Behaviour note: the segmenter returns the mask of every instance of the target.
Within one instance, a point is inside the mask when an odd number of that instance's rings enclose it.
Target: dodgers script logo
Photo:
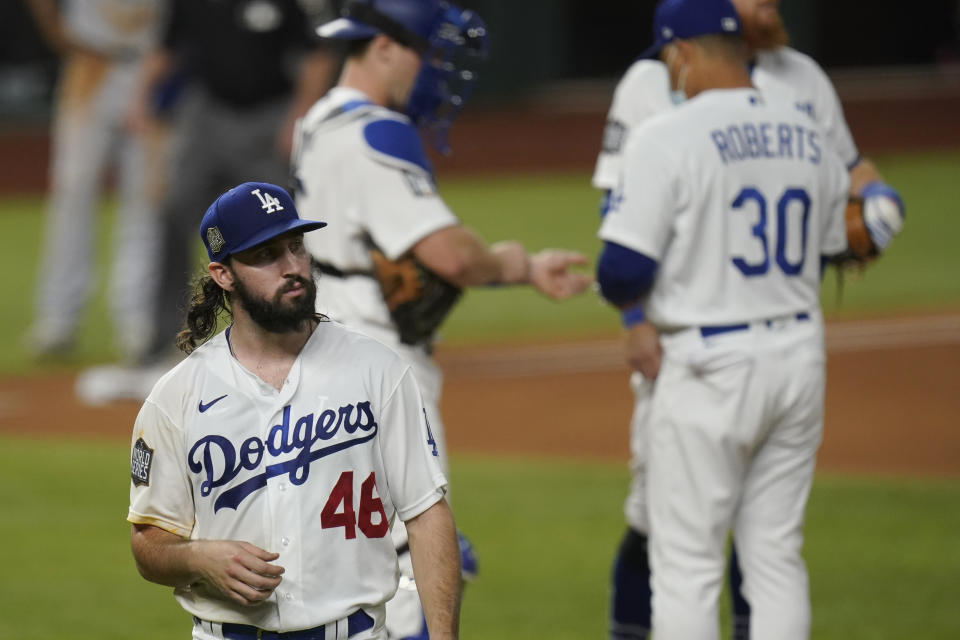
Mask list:
[[[218,435],[207,435],[193,445],[188,454],[188,467],[191,472],[204,475],[205,479],[201,484],[201,497],[208,497],[214,488],[223,487],[235,479],[243,470],[254,471],[260,468],[266,455],[274,459],[293,453],[288,459],[268,464],[263,471],[220,493],[214,504],[214,512],[224,508],[236,509],[243,500],[256,491],[266,487],[269,478],[287,474],[292,485],[301,485],[308,479],[311,463],[321,458],[372,440],[377,435],[378,427],[368,401],[341,406],[338,410],[328,409],[316,416],[312,413],[299,418],[291,425],[291,406],[284,406],[281,422],[273,426],[265,440],[255,436],[244,440],[237,448],[229,438]],[[335,443],[315,449],[317,443],[330,441],[340,432],[346,436]]]

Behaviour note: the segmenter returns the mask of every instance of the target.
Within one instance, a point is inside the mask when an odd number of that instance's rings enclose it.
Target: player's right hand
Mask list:
[[[279,558],[279,554],[267,551],[247,542],[220,540],[202,541],[202,546],[198,549],[200,561],[199,571],[207,585],[214,588],[229,599],[242,605],[251,606],[259,604],[270,597],[281,581],[284,567],[271,563]]]
[[[624,341],[625,358],[629,366],[633,369],[640,372],[646,379],[651,381],[655,380],[659,372],[663,354],[657,331],[650,322],[642,322],[633,325],[626,329]]]
[[[555,300],[563,300],[581,293],[587,289],[593,281],[593,276],[570,270],[574,266],[582,266],[588,263],[587,257],[578,252],[556,249],[545,249],[531,256],[529,280],[532,285],[543,294]]]

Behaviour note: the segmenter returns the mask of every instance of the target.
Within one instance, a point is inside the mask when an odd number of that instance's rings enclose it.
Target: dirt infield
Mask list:
[[[820,468],[836,471],[960,475],[960,395],[955,384],[960,377],[960,314],[830,323],[827,334],[828,366],[826,433],[820,456]],[[631,404],[626,368],[621,364],[616,340],[492,348],[450,349],[437,354],[447,373],[443,407],[451,451],[526,456],[561,456],[571,458],[621,460],[627,459],[627,425]],[[73,376],[0,380],[0,432],[39,437],[98,436],[127,440],[138,407],[134,403],[98,408],[83,407],[73,398]]]

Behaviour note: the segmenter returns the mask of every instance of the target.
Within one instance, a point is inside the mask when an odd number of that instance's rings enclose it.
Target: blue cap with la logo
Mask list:
[[[741,22],[730,0],[662,0],[656,7],[654,18],[654,43],[642,53],[641,58],[652,58],[657,56],[662,48],[675,40],[681,40],[716,34],[741,34]]]
[[[232,254],[238,253],[291,231],[307,232],[327,226],[325,222],[300,219],[289,194],[279,186],[269,183],[247,182],[233,188],[219,196],[207,210],[201,222],[200,233],[211,262],[221,262]]]

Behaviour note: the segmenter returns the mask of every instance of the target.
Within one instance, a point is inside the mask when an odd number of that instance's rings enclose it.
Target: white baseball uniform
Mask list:
[[[436,192],[433,176],[419,145],[416,130],[406,116],[371,103],[362,92],[337,86],[311,108],[299,125],[294,152],[294,168],[297,184],[296,207],[303,218],[327,221],[326,233],[305,235],[305,244],[314,258],[343,272],[343,278],[325,274],[317,280],[317,309],[321,313],[386,343],[411,363],[422,393],[444,472],[448,471],[444,427],[439,410],[443,374],[425,346],[404,345],[392,320],[377,280],[370,276],[373,268],[366,238],[372,239],[388,259],[394,260],[410,250],[417,241],[438,230],[459,222]],[[402,589],[388,608],[388,625],[393,638],[416,635],[423,625],[417,593],[411,589]],[[394,527],[394,539],[399,549],[407,541],[404,527]]]
[[[67,54],[59,84],[53,135],[50,200],[40,273],[33,340],[38,350],[43,351],[71,340],[93,285],[93,241],[95,205],[105,170],[112,159],[117,170],[118,202],[109,300],[116,323],[118,342],[127,357],[134,357],[146,348],[152,332],[152,294],[157,246],[156,204],[159,197],[162,155],[157,150],[162,141],[125,132],[126,113],[135,89],[142,55],[156,38],[160,19],[161,0],[67,0],[62,10],[66,33],[84,48]]]
[[[758,52],[751,75],[755,87],[768,99],[788,102],[811,117],[824,132],[827,144],[850,168],[859,161],[859,154],[843,115],[842,106],[828,77],[812,58],[789,47]],[[632,131],[653,116],[684,102],[683,93],[671,92],[666,65],[657,60],[642,59],[635,62],[620,81],[615,91],[592,181],[595,187],[612,191],[618,186],[623,162],[623,151]],[[635,531],[646,532],[649,527],[645,495],[646,441],[645,422],[651,385],[638,373],[633,373],[630,383],[634,393],[634,408],[630,426],[631,460],[631,486],[624,508],[627,522]]]
[[[326,625],[328,638],[340,638],[334,627],[361,609],[375,621],[373,627],[355,638],[384,638],[384,603],[397,590],[397,555],[387,529],[395,517],[407,521],[443,498],[446,483],[425,417],[419,390],[409,366],[382,344],[333,322],[322,322],[307,341],[280,392],[240,365],[231,353],[226,331],[208,341],[160,380],[144,404],[134,426],[131,500],[128,521],[156,526],[186,538],[243,540],[281,555],[276,562],[285,568],[282,583],[265,603],[250,608],[212,597],[202,588],[177,589],[174,596],[195,618],[194,638],[222,637],[219,623],[238,623],[275,631],[292,631]]]
[[[831,82],[821,67],[809,56],[789,47],[759,51],[751,68],[751,78],[755,87],[767,98],[790,101],[799,109],[809,114],[824,131],[828,144],[850,168],[859,161],[859,153],[844,117],[841,103]],[[659,60],[642,59],[634,62],[617,85],[609,112],[601,151],[598,158],[592,180],[594,187],[602,189],[615,189],[623,160],[622,151],[631,131],[651,116],[684,101],[683,93],[670,91],[667,67]]]
[[[328,221],[327,233],[305,236],[306,245],[313,257],[350,275],[339,277],[324,275],[318,279],[318,311],[391,346],[413,365],[446,469],[443,429],[438,412],[442,375],[425,347],[402,344],[376,279],[370,276],[373,267],[366,238],[370,237],[391,261],[410,250],[417,241],[442,228],[458,224],[458,220],[438,195],[429,168],[402,150],[391,148],[391,134],[398,132],[416,135],[412,124],[405,116],[373,104],[361,92],[337,86],[311,108],[300,124],[294,163],[298,187],[296,201],[301,217]]]
[[[683,105],[652,118],[632,132],[625,150],[621,184],[601,225],[600,237],[651,257],[660,263],[653,286],[644,303],[647,317],[660,330],[664,356],[647,411],[649,446],[647,471],[654,626],[657,640],[718,638],[717,601],[724,575],[726,534],[733,528],[744,578],[743,590],[752,608],[751,634],[759,638],[806,638],[810,630],[806,572],[800,555],[803,515],[822,429],[825,354],[819,305],[820,257],[846,249],[844,214],[850,180],[841,159],[829,148],[819,127],[790,103],[767,100],[755,89],[706,91]]]

